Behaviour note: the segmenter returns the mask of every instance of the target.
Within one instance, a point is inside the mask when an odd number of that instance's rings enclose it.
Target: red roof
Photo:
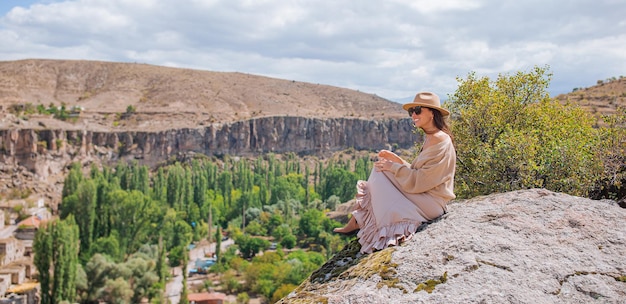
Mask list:
[[[37,228],[39,228],[41,221],[41,219],[37,216],[32,216],[30,217],[25,219],[18,223],[17,226],[29,226]]]
[[[198,301],[217,300],[224,300],[226,296],[225,294],[221,293],[211,293],[206,292],[202,293],[196,293],[188,294],[188,300],[191,301]]]

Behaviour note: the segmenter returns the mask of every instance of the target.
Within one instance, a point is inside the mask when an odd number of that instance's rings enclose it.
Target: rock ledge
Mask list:
[[[597,201],[539,189],[531,189],[479,197],[469,200],[451,202],[448,214],[423,227],[411,240],[402,245],[366,255],[358,254],[359,244],[355,240],[331,259],[287,297],[278,303],[549,303],[626,303],[626,210],[611,201]]]

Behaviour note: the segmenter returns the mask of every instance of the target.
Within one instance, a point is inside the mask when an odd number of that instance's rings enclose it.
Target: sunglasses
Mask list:
[[[422,107],[420,106],[415,106],[417,107],[412,107],[407,110],[410,117],[411,116],[413,115],[414,112],[416,115],[420,115],[422,110]]]

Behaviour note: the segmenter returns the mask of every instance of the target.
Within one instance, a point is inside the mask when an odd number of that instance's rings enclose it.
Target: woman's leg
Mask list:
[[[339,233],[345,234],[353,232],[360,228],[354,216],[352,216],[348,222],[344,227],[338,228],[336,228],[332,231]]]

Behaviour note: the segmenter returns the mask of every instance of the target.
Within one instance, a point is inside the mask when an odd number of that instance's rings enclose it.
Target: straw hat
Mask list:
[[[403,105],[403,110],[407,110],[412,107],[419,106],[426,107],[439,110],[443,116],[447,116],[451,113],[448,110],[441,107],[440,101],[439,97],[435,94],[431,92],[420,92],[415,95],[413,102],[409,103]]]

